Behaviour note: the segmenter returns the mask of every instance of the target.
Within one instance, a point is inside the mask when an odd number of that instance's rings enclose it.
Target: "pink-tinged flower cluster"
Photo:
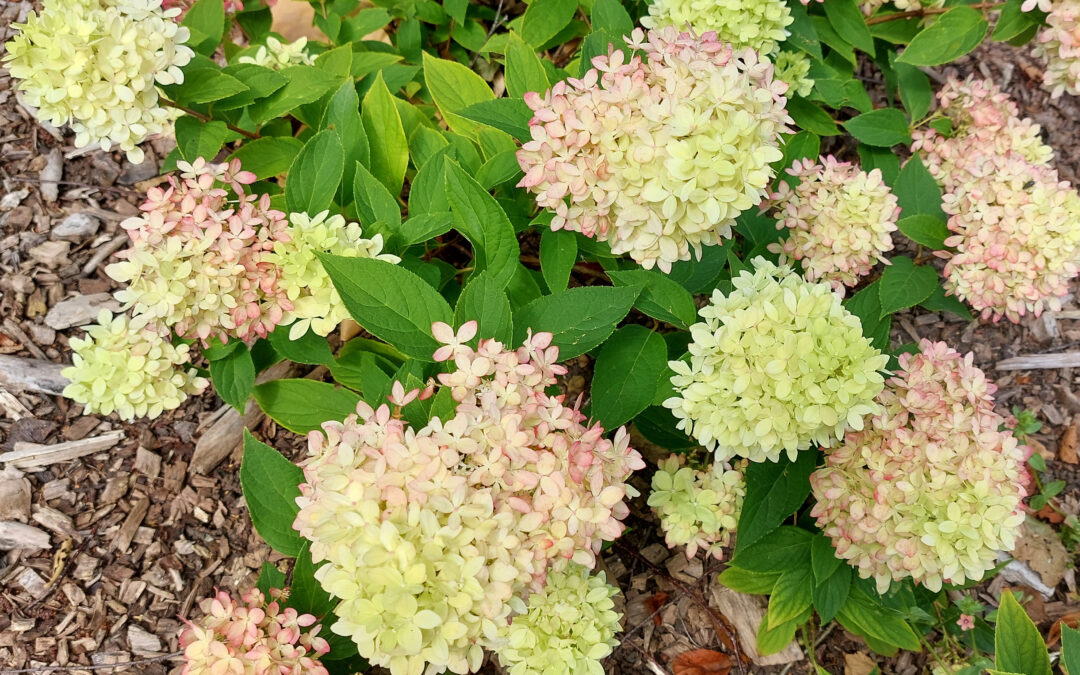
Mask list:
[[[780,213],[776,228],[789,230],[788,238],[770,248],[800,261],[806,278],[811,281],[827,280],[834,290],[843,296],[846,287],[854,286],[878,262],[888,264],[882,253],[893,249],[891,233],[895,230],[900,211],[897,198],[883,180],[880,168],[867,173],[846,162],[840,162],[830,155],[816,162],[809,159],[797,160],[786,173],[801,180],[793,190],[785,181],[771,197]]]
[[[972,362],[972,354],[963,356],[943,343],[923,340],[918,353],[901,355],[899,371],[878,399],[884,408],[865,429],[848,433],[844,444],[827,453],[825,465],[811,476],[817,523],[832,540],[838,556],[852,564],[863,578],[874,578],[881,593],[895,580],[909,578],[937,592],[943,584],[977,580],[994,567],[998,552],[1011,550],[1024,517],[1022,505],[1029,477],[1024,465],[1030,452],[1008,431],[999,431],[1005,419],[994,412],[992,395],[996,388]]]
[[[1046,62],[1046,68],[1043,74],[1043,86],[1051,92],[1051,98],[1059,98],[1064,92],[1073,95],[1080,94],[1080,0],[1059,0],[1045,10],[1042,6],[1051,4],[1044,1],[1039,8],[1048,12],[1045,27],[1040,30],[1034,43],[1035,53]]]
[[[626,41],[634,56],[613,50],[592,60],[594,67],[582,78],[558,83],[543,96],[532,92],[524,99],[535,113],[530,123],[531,137],[516,155],[525,175],[519,184],[534,193],[538,204],[555,212],[551,228],[572,230],[609,243],[614,254],[626,253],[645,267],[668,271],[672,265],[729,236],[736,216],[764,198],[773,174],[771,164],[782,157],[777,140],[791,121],[784,109],[787,84],[773,79],[773,66],[751,50],[734,51],[710,32],[698,37],[669,28],[645,33],[638,28]]]
[[[628,511],[623,499],[637,494],[625,481],[631,472],[644,464],[622,428],[608,441],[599,425],[585,427],[582,413],[545,392],[563,372],[549,334],[530,335],[521,348],[508,351],[496,340],[482,340],[475,350],[466,344],[476,335],[475,321],[454,332],[448,325],[435,323],[432,334],[443,344],[435,358],[454,361],[450,371],[439,376],[440,391],[446,388],[456,405],[448,420],[435,416],[419,430],[406,424],[389,405],[374,409],[361,402],[357,413],[341,423],[329,422],[309,436],[310,459],[306,460],[295,528],[310,541],[314,561],[327,561],[316,574],[323,588],[340,600],[334,632],[352,637],[362,656],[398,675],[417,675],[423,672],[473,673],[482,664],[482,649],[502,646],[511,612],[525,612],[524,598],[543,587],[548,569],[565,569],[571,560],[592,568],[603,541],[619,537]],[[435,394],[433,386],[420,393],[397,389],[391,398],[398,405]]]
[[[239,160],[217,165],[198,159],[192,164],[180,163],[181,179],[170,177],[167,186],[151,188],[141,209],[144,215],[123,221],[133,246],[120,254],[124,259],[105,268],[111,278],[129,285],[115,294],[117,298],[136,313],[183,337],[198,338],[205,344],[214,335],[225,341],[231,335],[245,340],[265,335],[275,327],[292,304],[277,288],[278,269],[259,258],[273,249],[275,241],[287,240],[288,221],[282,212],[271,209],[269,196],[248,195],[244,186],[255,181],[254,174],[240,169]]]
[[[218,591],[215,596],[201,601],[199,606],[205,616],[195,621],[185,621],[188,627],[180,634],[179,643],[184,652],[182,675],[329,675],[318,658],[329,652],[329,644],[317,635],[321,628],[312,614],[300,614],[293,608],[281,608],[277,601],[268,601],[261,591],[254,588],[245,593],[239,603],[224,591]]]
[[[1080,272],[1080,230],[1073,225],[1080,216],[1080,197],[1069,183],[1061,181],[1050,163],[1053,151],[1039,139],[1040,128],[1029,119],[1020,119],[1016,105],[991,82],[970,79],[966,81],[951,80],[938,95],[942,111],[955,124],[955,133],[947,138],[930,129],[916,132],[913,148],[921,154],[930,172],[944,188],[944,209],[949,216],[948,226],[953,235],[944,242],[955,249],[938,253],[947,260],[945,289],[966,301],[985,318],[1017,320],[1029,313],[1040,314],[1045,308],[1059,308],[1069,281]]]

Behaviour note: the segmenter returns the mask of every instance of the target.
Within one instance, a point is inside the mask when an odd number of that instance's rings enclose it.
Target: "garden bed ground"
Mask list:
[[[252,531],[238,483],[239,455],[228,446],[215,468],[191,468],[198,441],[217,418],[222,403],[209,393],[154,421],[129,424],[87,415],[63,398],[10,389],[0,391],[0,454],[22,443],[51,444],[97,438],[119,431],[119,441],[79,459],[21,471],[0,462],[0,521],[27,524],[17,536],[40,539],[43,549],[0,552],[0,672],[45,666],[99,665],[158,658],[111,671],[155,674],[175,670],[179,619],[215,586],[230,591],[251,585],[263,561],[277,558]],[[115,285],[103,274],[104,255],[124,244],[120,220],[135,213],[142,192],[157,181],[157,160],[169,151],[167,141],[155,142],[143,165],[133,166],[116,153],[74,151],[69,137],[40,126],[17,103],[10,78],[0,73],[0,354],[59,364],[69,362],[68,338],[82,334],[75,325],[92,317]],[[604,558],[604,566],[622,590],[626,616],[623,642],[606,664],[611,673],[670,673],[676,656],[693,649],[726,649],[747,643],[733,626],[754,624],[757,605],[725,598],[713,579],[723,565],[667,551],[642,498],[634,504],[630,531]],[[894,344],[929,337],[975,353],[976,363],[998,382],[1000,411],[1015,405],[1036,410],[1045,427],[1037,436],[1047,455],[1047,480],[1062,479],[1069,484],[1059,500],[1064,513],[1080,512],[1080,469],[1076,456],[1080,406],[1080,373],[1069,368],[1002,372],[994,365],[1018,354],[1080,351],[1080,310],[1070,301],[1065,312],[1020,324],[972,322],[925,312],[903,315],[894,330]],[[1033,83],[1039,69],[1028,55],[1007,48],[985,47],[959,63],[961,68],[998,80],[1026,113],[1042,124],[1064,179],[1080,176],[1080,111],[1074,98],[1052,101]],[[1055,591],[1051,600],[1034,599],[1028,609],[1044,630],[1062,615],[1079,608],[1071,557],[1055,536],[1030,535],[1020,554]],[[817,659],[829,672],[861,675],[871,669],[865,644],[836,627],[817,637]],[[302,440],[263,419],[255,424],[255,434],[295,459],[302,453]],[[874,659],[885,672],[908,675],[925,670],[925,656],[908,653],[892,660]],[[734,664],[732,672],[814,672],[806,658],[783,665]],[[10,36],[9,23],[25,15],[30,2],[7,2],[0,10],[0,43]],[[979,589],[986,602],[1005,581],[1000,579]],[[675,668],[676,675],[721,672],[725,670]],[[570,389],[582,390],[587,377],[570,377]],[[634,480],[645,493],[646,476]]]

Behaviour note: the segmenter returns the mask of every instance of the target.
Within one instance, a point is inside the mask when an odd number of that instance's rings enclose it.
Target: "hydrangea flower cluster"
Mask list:
[[[750,48],[763,55],[771,55],[788,36],[786,28],[793,20],[789,9],[783,0],[760,0],[749,3],[739,0],[653,0],[648,7],[648,15],[642,16],[641,23],[646,28],[659,29],[670,27],[685,31],[688,26],[696,34],[716,33],[717,39],[736,48]]]
[[[356,223],[349,223],[340,215],[330,216],[327,210],[312,217],[303,213],[290,214],[288,236],[274,241],[272,252],[261,255],[262,262],[275,266],[279,271],[277,290],[284,294],[290,308],[284,311],[280,324],[290,324],[290,339],[298,339],[310,330],[320,336],[326,336],[349,316],[341,297],[316,255],[317,251],[339,256],[376,258],[394,263],[401,262],[397,256],[381,253],[384,242],[380,233],[369,239],[363,237],[361,226]]]
[[[722,560],[724,547],[730,543],[730,535],[736,529],[746,491],[744,472],[745,461],[738,463],[734,468],[724,462],[714,462],[708,470],[702,471],[685,466],[685,458],[680,455],[672,455],[660,462],[652,480],[652,488],[648,502],[660,519],[668,547],[685,546],[687,558],[694,558],[699,548],[718,560]]]
[[[70,382],[63,391],[64,396],[85,405],[87,411],[107,415],[116,411],[121,418],[130,420],[138,416],[156,417],[166,410],[176,408],[191,394],[199,394],[210,384],[190,366],[189,346],[184,344],[175,346],[152,330],[147,330],[143,319],[130,320],[124,315],[114,317],[110,311],[102,310],[98,316],[98,323],[87,327],[85,338],[72,337],[69,341],[73,364],[60,372]]]
[[[523,598],[573,561],[591,568],[603,542],[620,536],[628,510],[623,500],[637,493],[624,482],[643,462],[622,428],[608,441],[599,425],[584,427],[584,415],[544,392],[564,372],[549,334],[530,335],[519,350],[507,350],[496,340],[482,340],[475,350],[465,344],[476,335],[476,322],[468,322],[456,333],[446,324],[435,323],[432,334],[444,345],[434,355],[441,361],[453,360],[453,369],[439,376],[440,387],[448,388],[457,406],[451,419],[434,418],[419,430],[406,425],[386,404],[375,410],[363,403],[344,423],[328,422],[309,436],[310,458],[303,463],[305,477],[295,527],[310,542],[314,561],[327,561],[316,574],[323,588],[341,600],[333,630],[354,639],[362,656],[398,675],[441,671],[468,673],[480,667],[483,647],[499,648],[511,612],[526,612]],[[423,392],[400,392],[394,397],[399,404],[434,393],[431,387]]]
[[[703,321],[691,326],[690,361],[670,361],[675,396],[664,402],[678,420],[677,426],[716,453],[717,462],[740,456],[756,462],[776,461],[784,450],[792,460],[812,443],[828,448],[849,429],[862,430],[864,416],[881,410],[874,400],[885,384],[881,373],[888,361],[863,335],[860,321],[842,306],[840,297],[827,284],[807,282],[787,266],[779,267],[761,257],[754,259],[754,271],[744,271],[732,280],[733,291],[726,296],[718,290],[699,313]]]
[[[893,249],[892,237],[900,211],[897,198],[884,182],[880,168],[867,173],[846,162],[839,162],[831,155],[818,160],[796,160],[787,173],[801,180],[793,190],[788,183],[781,181],[777,191],[770,196],[781,215],[776,228],[789,230],[789,236],[780,244],[774,244],[769,248],[801,261],[806,278],[812,281],[828,281],[834,290],[843,295],[846,287],[855,286],[861,276],[868,274],[876,262],[888,263],[882,253]]]
[[[498,650],[499,663],[512,675],[544,675],[555,673],[570,675],[604,675],[600,660],[609,655],[618,643],[614,636],[620,629],[621,615],[613,609],[612,598],[619,590],[608,584],[604,572],[592,576],[584,566],[572,564],[565,569],[550,573],[543,591],[530,595],[526,612],[515,616],[506,630],[506,645]]]
[[[177,8],[162,10],[161,0],[45,0],[40,14],[31,12],[24,24],[14,24],[18,34],[5,45],[7,53],[3,59],[25,103],[37,108],[37,116],[58,126],[69,125],[74,130],[76,147],[98,144],[106,152],[115,144],[134,164],[143,161],[143,151],[136,145],[152,135],[168,132],[178,112],[161,106],[157,86],[184,82],[181,68],[191,60],[194,51],[182,45],[189,39],[189,31],[172,20],[181,11]]]
[[[945,288],[967,302],[985,318],[1017,320],[1029,313],[1039,314],[1046,308],[1060,308],[1060,300],[1067,292],[1067,282],[1080,272],[1076,262],[1080,256],[1080,233],[1073,225],[1080,213],[1080,197],[1071,185],[1062,181],[1050,165],[1052,150],[1039,139],[1040,127],[1028,119],[1020,119],[1016,105],[991,82],[970,79],[966,81],[951,80],[938,94],[942,110],[954,123],[957,132],[948,139],[931,130],[917,132],[913,148],[921,153],[930,171],[944,188],[944,209],[949,216],[948,226],[953,234],[945,243],[956,250],[939,252],[947,260]]]
[[[277,70],[290,66],[299,65],[314,65],[315,59],[306,52],[307,38],[302,37],[290,43],[285,43],[272,36],[268,36],[264,44],[259,46],[253,54],[240,56],[236,62],[257,65]]]
[[[1058,98],[1064,93],[1075,95],[1080,94],[1080,21],[1080,0],[1059,0],[1052,4],[1044,0],[1039,3],[1038,8],[1048,13],[1045,27],[1040,30],[1034,42],[1034,53],[1046,62],[1046,68],[1043,74],[1043,86],[1051,92],[1051,98]],[[1035,3],[1029,1],[1024,4],[1025,12],[1036,8]]]
[[[809,75],[811,64],[809,56],[800,51],[781,51],[775,57],[775,79],[787,83],[789,87],[789,92],[804,97],[809,96],[813,89],[814,81]]]
[[[226,592],[218,591],[215,596],[201,601],[199,607],[205,615],[196,622],[185,620],[187,627],[180,635],[179,643],[184,653],[183,675],[329,675],[327,671],[318,658],[330,651],[327,641],[317,636],[322,626],[316,625],[317,618],[310,614],[300,614],[293,608],[281,608],[277,601],[268,602],[264,594],[255,587],[244,593],[239,604]]]
[[[811,476],[817,523],[833,541],[838,556],[856,567],[861,577],[874,579],[880,592],[886,592],[892,581],[909,578],[937,592],[943,584],[977,580],[995,565],[998,550],[1011,550],[1024,516],[1022,505],[1029,476],[1024,466],[1030,451],[1008,431],[1000,431],[1005,420],[994,412],[992,395],[996,388],[973,363],[972,354],[963,356],[943,343],[923,340],[918,353],[900,356],[900,369],[879,398],[883,408],[865,430],[849,432],[843,444],[827,454],[826,464]]]
[[[581,79],[557,83],[545,96],[526,94],[526,101],[535,114],[530,122],[532,138],[516,154],[525,175],[518,185],[534,192],[538,205],[555,211],[551,228],[572,230],[608,243],[615,254],[627,253],[644,267],[664,270],[730,235],[735,218],[764,197],[773,174],[771,164],[783,156],[778,147],[778,135],[789,130],[783,94],[788,85],[773,79],[773,66],[751,50],[735,52],[710,32],[698,37],[669,28],[646,34],[638,28],[626,42],[637,53],[628,59],[621,50],[593,59],[594,67]]]

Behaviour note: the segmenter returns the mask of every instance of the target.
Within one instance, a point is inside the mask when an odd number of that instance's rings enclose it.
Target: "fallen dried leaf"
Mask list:
[[[1061,637],[1062,624],[1074,629],[1080,629],[1080,612],[1073,612],[1063,616],[1052,625],[1047,637],[1047,646],[1052,647],[1060,641]]]
[[[1058,524],[1064,521],[1064,516],[1049,503],[1034,513],[1034,515],[1039,519],[1052,524]]]
[[[877,664],[866,654],[860,652],[858,653],[844,654],[845,665],[844,670],[845,675],[868,675],[878,669]]]
[[[1048,587],[1053,588],[1063,579],[1069,557],[1068,553],[1054,529],[1045,523],[1028,517],[1022,527],[1013,552],[1014,558],[1025,563],[1035,572]]]
[[[672,670],[675,675],[726,675],[731,671],[732,663],[729,655],[712,650],[700,649],[682,653],[675,658],[672,663]]]
[[[1080,421],[1074,421],[1066,430],[1059,441],[1058,458],[1062,461],[1072,464],[1080,463],[1080,455],[1078,455],[1078,447],[1080,447]]]
[[[658,611],[662,607],[668,602],[669,596],[662,591],[658,591],[652,596],[645,600],[645,604],[650,614],[652,614],[652,620],[656,626],[662,625],[662,619]]]

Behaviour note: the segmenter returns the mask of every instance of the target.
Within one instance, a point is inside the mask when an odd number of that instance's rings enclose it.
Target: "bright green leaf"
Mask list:
[[[283,427],[295,433],[301,434],[320,429],[323,423],[329,421],[341,421],[354,412],[361,398],[354,392],[323,382],[306,379],[280,379],[270,381],[256,386],[253,391],[256,401],[265,414]]]
[[[301,549],[302,541],[299,533],[291,527],[299,510],[294,500],[300,496],[299,484],[304,481],[302,470],[288,460],[276,450],[257,440],[245,429],[244,434],[244,449],[240,472],[240,480],[244,496],[254,527],[259,534],[273,549],[286,556],[296,556]]]
[[[472,244],[477,265],[491,275],[492,281],[504,288],[513,276],[520,252],[514,228],[500,205],[484,188],[455,162],[447,161],[445,178],[446,195],[450,204],[456,227]]]
[[[660,379],[667,371],[667,345],[660,335],[641,325],[631,324],[619,329],[601,346],[597,354],[591,388],[592,414],[606,429],[614,429],[626,423],[649,406],[655,395]]]
[[[879,294],[881,305],[881,316],[894,313],[900,310],[917,305],[931,296],[939,285],[938,273],[934,268],[926,265],[915,265],[911,259],[904,256],[898,256],[891,259],[891,265],[886,266],[880,281]]]
[[[455,309],[454,326],[460,326],[470,320],[476,320],[478,324],[477,336],[481,339],[493,338],[508,346],[513,338],[513,323],[510,305],[502,286],[493,280],[489,272],[484,272],[472,277],[461,292]]]
[[[629,311],[641,290],[638,286],[619,288],[599,286],[574,287],[555,294],[540,297],[517,310],[514,317],[515,344],[522,342],[525,338],[527,330],[531,328],[534,333],[544,331],[553,333],[553,344],[560,348],[560,361],[573,358],[591,350],[605,341]]]
[[[408,144],[394,99],[384,81],[380,71],[363,100],[362,117],[363,125],[370,144],[370,172],[385,185],[392,195],[399,195],[402,190],[405,172],[408,164]]]
[[[981,12],[966,6],[958,6],[941,15],[927,28],[918,33],[896,61],[900,63],[905,63],[917,66],[937,66],[953,61],[977,48],[986,36],[989,24]]]
[[[330,207],[342,178],[344,163],[344,152],[338,134],[331,130],[324,130],[311,138],[299,152],[289,170],[289,175],[285,189],[285,197],[289,212],[306,213],[313,216]]]
[[[889,147],[894,145],[910,143],[912,141],[907,118],[902,112],[894,108],[883,108],[859,115],[843,123],[844,128],[858,140],[869,145],[884,147]]]
[[[1046,646],[1036,626],[1016,599],[1012,592],[1003,591],[998,609],[995,636],[995,665],[996,669],[1031,675],[1051,675],[1051,668]]]

